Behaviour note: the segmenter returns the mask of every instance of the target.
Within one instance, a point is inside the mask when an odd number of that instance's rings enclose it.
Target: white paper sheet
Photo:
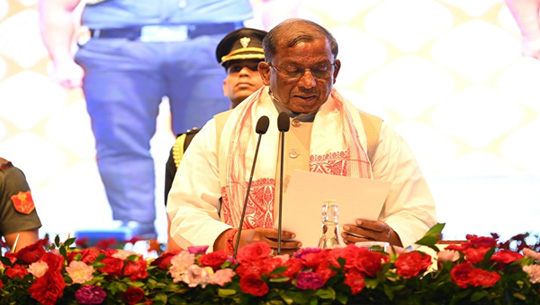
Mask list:
[[[317,247],[322,229],[321,213],[323,204],[326,199],[335,199],[339,210],[339,227],[340,233],[344,224],[353,224],[357,218],[376,220],[379,215],[390,187],[390,183],[385,181],[331,175],[295,170],[292,175],[286,192],[283,198],[282,229],[296,233],[296,240],[302,241],[302,247]]]

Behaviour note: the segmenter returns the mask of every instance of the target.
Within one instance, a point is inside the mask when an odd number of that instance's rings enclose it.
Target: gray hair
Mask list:
[[[284,45],[288,47],[292,47],[301,42],[310,42],[315,40],[320,35],[324,36],[330,44],[332,54],[337,58],[338,50],[338,45],[336,40],[332,34],[323,27],[316,23],[308,20],[296,18],[288,19],[279,24],[269,31],[262,41],[263,48],[265,56],[265,61],[271,63],[277,51],[278,44],[282,43]]]

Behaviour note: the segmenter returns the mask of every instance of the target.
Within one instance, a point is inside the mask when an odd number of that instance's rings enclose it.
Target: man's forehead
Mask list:
[[[297,43],[292,46],[283,45],[282,47],[278,47],[274,56],[274,58],[280,61],[303,61],[307,60],[316,62],[333,61],[333,55],[330,44],[325,38],[324,41],[324,46],[320,45],[316,45],[321,41],[317,39],[312,41],[302,41]]]

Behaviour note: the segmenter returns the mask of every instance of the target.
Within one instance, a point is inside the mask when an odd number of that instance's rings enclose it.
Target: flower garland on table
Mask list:
[[[440,250],[436,243],[444,225],[438,223],[417,243],[433,249],[433,257],[426,251],[408,251],[401,249],[393,249],[387,253],[380,248],[363,248],[352,245],[332,249],[304,248],[292,256],[273,256],[271,248],[266,243],[255,243],[239,249],[236,260],[223,251],[207,253],[207,247],[192,247],[184,251],[165,252],[155,259],[145,258],[137,253],[120,249],[73,248],[74,238],[61,244],[57,238],[54,245],[47,247],[42,240],[15,253],[8,253],[0,259],[0,304],[274,304],[512,304],[540,304],[540,253],[536,252],[538,244],[531,249],[525,245],[516,251],[509,249],[509,244],[498,244],[496,236],[489,237],[467,236],[467,241]]]

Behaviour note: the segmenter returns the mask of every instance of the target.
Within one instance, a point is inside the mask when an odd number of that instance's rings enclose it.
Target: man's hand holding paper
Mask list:
[[[401,240],[397,234],[389,225],[382,221],[372,221],[364,219],[356,219],[355,224],[344,224],[341,236],[345,244],[367,241],[385,241],[396,246],[402,246]]]

